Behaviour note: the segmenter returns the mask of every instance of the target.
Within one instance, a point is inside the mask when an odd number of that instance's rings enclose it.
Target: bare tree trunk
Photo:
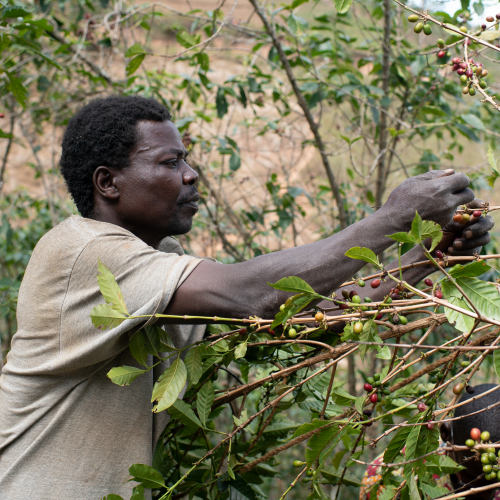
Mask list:
[[[380,116],[379,129],[379,153],[380,157],[378,162],[376,190],[376,201],[375,205],[378,207],[382,206],[382,200],[386,185],[385,180],[387,140],[387,113],[383,112]],[[390,64],[390,47],[391,25],[391,0],[383,0],[384,16],[384,33],[382,49],[383,50],[382,69],[382,89],[384,93],[384,97],[387,101],[389,94]],[[383,102],[382,108],[387,110],[389,106],[387,102]]]
[[[327,174],[332,192],[338,207],[340,225],[342,229],[346,228],[348,224],[344,201],[328,158],[323,140],[320,134],[318,125],[315,121],[304,97],[298,86],[290,64],[277,35],[274,28],[261,7],[258,3],[258,0],[249,0],[262,21],[266,31],[271,38],[272,42],[278,53],[279,58],[294,92],[298,103],[304,113],[310,129],[314,137],[316,145],[319,151],[323,165]]]

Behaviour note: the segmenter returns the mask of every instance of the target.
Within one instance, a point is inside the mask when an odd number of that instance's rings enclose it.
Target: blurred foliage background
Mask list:
[[[57,168],[63,127],[76,110],[91,99],[116,93],[152,96],[167,105],[190,153],[191,164],[200,172],[201,209],[191,233],[179,238],[188,252],[232,264],[265,253],[311,242],[339,231],[376,210],[393,188],[407,177],[435,169],[451,168],[468,173],[477,196],[499,206],[494,187],[500,115],[477,97],[463,96],[461,84],[449,61],[460,52],[460,43],[443,59],[437,59],[436,39],[443,38],[449,43],[460,39],[435,27],[432,36],[416,35],[403,10],[390,0],[355,1],[348,12],[340,14],[330,0],[257,3],[253,0],[177,0],[151,3],[122,0],[2,0],[0,14],[0,304],[1,359],[5,357],[16,328],[15,314],[17,293],[32,250],[42,235],[75,211]],[[421,8],[431,10],[435,18],[458,25],[477,26],[498,2],[429,2]],[[488,70],[487,85],[500,93],[498,55],[473,44],[468,49]],[[355,365],[355,360],[340,366],[351,395],[360,391],[361,379],[356,371],[373,373],[380,361],[373,357],[368,368]],[[283,491],[294,477],[287,461],[278,479],[264,478],[264,492]],[[436,330],[434,342],[452,333],[449,326]],[[498,253],[498,233],[483,252]],[[299,487],[289,495],[300,498]]]

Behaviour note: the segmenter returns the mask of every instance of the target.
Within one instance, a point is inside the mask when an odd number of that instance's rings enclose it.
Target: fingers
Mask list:
[[[448,169],[444,170],[432,170],[420,175],[415,177],[415,179],[424,180],[431,180],[443,177],[449,176],[454,174],[456,172],[452,169]]]
[[[493,228],[494,224],[494,218],[489,215],[480,218],[465,229],[462,234],[462,238],[469,240],[474,239],[480,237],[485,234]]]
[[[442,190],[451,193],[458,194],[464,190],[468,187],[470,183],[470,179],[465,174],[461,173],[455,173],[440,178],[436,180],[436,184],[440,185]],[[463,204],[471,202],[475,198],[472,198]]]
[[[467,208],[474,209],[480,209],[485,207],[486,205],[486,203],[482,200],[478,199],[474,199],[473,201],[467,204]]]
[[[473,201],[475,198],[474,192],[469,188],[468,187],[458,192],[454,192],[454,195],[456,202],[457,205],[464,205],[469,203]]]
[[[481,246],[477,246],[479,247],[467,250],[457,250],[453,247],[449,247],[447,251],[447,254],[451,256],[470,256],[474,254],[478,254],[481,250]]]
[[[484,246],[490,242],[491,238],[490,234],[486,233],[481,236],[469,240],[462,238],[455,240],[453,244],[452,248],[459,251],[475,249],[475,248]]]

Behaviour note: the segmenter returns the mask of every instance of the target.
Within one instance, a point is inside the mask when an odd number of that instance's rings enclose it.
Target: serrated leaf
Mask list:
[[[478,260],[480,261],[472,262],[464,266],[459,264],[455,265],[448,271],[450,275],[454,278],[465,277],[476,277],[480,276],[492,268],[483,260]]]
[[[197,400],[197,410],[199,418],[203,425],[206,426],[206,422],[211,412],[211,408],[215,397],[213,384],[211,381],[207,381],[202,387],[198,393]]]
[[[342,14],[348,11],[350,8],[353,0],[334,0],[335,7],[337,11],[338,12]]]
[[[377,267],[381,267],[377,257],[374,252],[370,249],[365,247],[353,247],[346,252],[345,255],[353,259],[360,260],[376,265]]]
[[[187,372],[188,377],[192,384],[197,384],[203,372],[202,365],[202,359],[201,354],[199,348],[196,346],[189,349],[185,357],[184,362],[186,366]]]
[[[172,418],[179,420],[185,425],[191,426],[202,427],[202,424],[192,409],[187,403],[180,399],[176,399],[172,406],[169,407],[168,411]]]
[[[107,374],[107,376],[111,381],[117,385],[122,386],[130,385],[137,377],[149,371],[149,369],[143,370],[135,367],[127,366],[113,367]]]
[[[129,343],[129,348],[132,355],[137,362],[143,366],[147,366],[147,358],[146,341],[142,332],[143,331],[137,331],[133,336]]]
[[[98,305],[93,308],[90,315],[94,327],[101,329],[114,328],[118,326],[128,318],[121,314],[109,305]]]
[[[127,76],[131,76],[141,65],[146,55],[147,54],[140,54],[135,57],[127,64],[126,69],[126,74]]]
[[[107,304],[108,304],[115,310],[123,315],[129,315],[124,299],[123,295],[118,285],[114,276],[104,264],[98,258],[98,282],[101,293]]]
[[[139,43],[137,43],[133,45],[125,52],[124,56],[128,58],[139,54],[145,54],[147,53],[143,46]]]
[[[267,284],[277,290],[296,293],[315,294],[315,293],[311,286],[301,278],[293,276],[288,277],[284,278],[273,284],[269,283]]]
[[[247,350],[247,342],[242,342],[235,348],[234,355],[234,359],[237,359],[245,357]]]
[[[152,401],[158,401],[158,403],[153,409],[154,412],[160,412],[172,406],[177,399],[185,384],[187,379],[187,373],[185,365],[179,355],[172,364],[162,375],[155,384],[154,388],[153,388]]]
[[[164,480],[161,474],[150,466],[142,464],[134,464],[129,468],[129,472],[132,477],[129,481],[135,481],[142,484],[143,488],[149,488],[153,489],[164,488],[165,486]]]

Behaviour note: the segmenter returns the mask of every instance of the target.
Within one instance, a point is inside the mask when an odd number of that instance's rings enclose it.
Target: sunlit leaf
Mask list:
[[[107,374],[107,377],[114,383],[120,386],[124,386],[129,385],[139,376],[149,371],[148,369],[144,370],[135,367],[127,366],[120,366],[112,368]]]
[[[91,319],[94,327],[101,329],[114,328],[118,326],[128,318],[115,310],[112,306],[108,305],[98,305],[93,308],[90,314]]]
[[[353,247],[346,252],[345,255],[353,259],[362,260],[366,262],[371,263],[380,268],[380,264],[376,255],[371,249],[363,247]]]
[[[129,472],[132,477],[129,481],[135,481],[141,483],[144,488],[156,488],[154,489],[165,487],[165,483],[163,478],[161,474],[150,466],[142,464],[134,464],[129,468]]]
[[[179,355],[168,369],[164,372],[155,384],[153,389],[152,402],[157,400],[158,404],[153,409],[154,412],[160,412],[172,406],[185,386],[187,378],[187,373],[185,365]]]
[[[284,278],[273,284],[267,283],[272,287],[277,290],[296,293],[315,294],[315,293],[311,286],[301,278],[293,276],[288,277]]]
[[[125,303],[123,295],[113,275],[105,265],[98,258],[98,282],[100,290],[107,304],[111,305],[112,308],[123,315],[127,315],[129,314]]]

